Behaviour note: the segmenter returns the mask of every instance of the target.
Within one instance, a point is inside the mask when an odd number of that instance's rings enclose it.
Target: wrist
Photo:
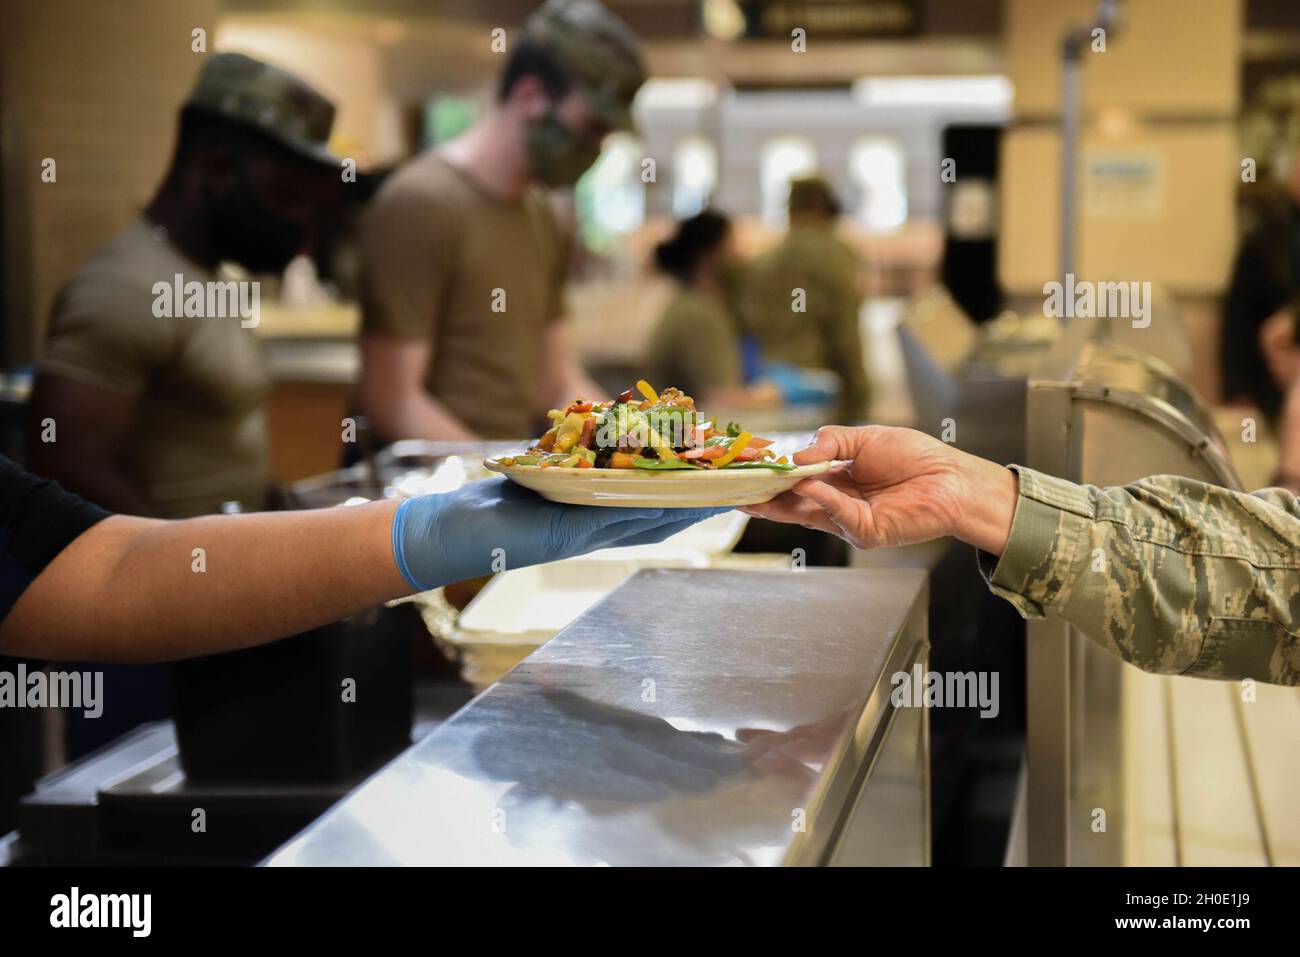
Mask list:
[[[1009,537],[1019,495],[1019,479],[1013,470],[989,461],[968,455],[965,469],[966,503],[959,516],[955,533],[957,538],[983,551],[1000,556],[1005,549]]]
[[[406,555],[406,543],[409,532],[408,524],[412,519],[410,512],[413,500],[407,498],[399,504],[392,517],[391,538],[393,557],[398,571],[408,586],[415,592],[428,590],[428,586],[418,579],[408,563]]]
[[[443,549],[440,516],[447,495],[428,495],[401,501],[393,515],[391,534],[393,558],[399,573],[410,588],[416,592],[427,591],[469,575],[458,575]]]

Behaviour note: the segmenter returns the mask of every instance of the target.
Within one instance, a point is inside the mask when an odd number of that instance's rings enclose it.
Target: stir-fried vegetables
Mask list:
[[[553,409],[547,414],[553,424],[527,453],[502,459],[502,464],[534,467],[641,469],[659,471],[765,468],[785,471],[795,467],[770,448],[771,440],[752,436],[733,422],[719,430],[712,421],[702,421],[691,397],[672,387],[659,393],[643,379],[612,402],[593,402],[578,398],[563,410]]]

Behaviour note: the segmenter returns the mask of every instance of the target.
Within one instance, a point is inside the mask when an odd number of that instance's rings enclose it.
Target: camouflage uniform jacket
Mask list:
[[[1277,684],[1300,684],[1300,507],[1295,496],[1279,488],[1244,494],[1179,476],[1158,476],[1113,489],[1084,486],[1015,466],[1020,478],[1019,498],[1008,543],[1000,559],[981,552],[980,566],[992,590],[1012,603],[1026,617],[1042,617],[1051,610],[1087,636],[1145,671],[1228,679],[1251,678]]]

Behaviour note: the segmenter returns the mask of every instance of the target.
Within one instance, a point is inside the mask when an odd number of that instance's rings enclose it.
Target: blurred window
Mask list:
[[[583,241],[590,249],[600,252],[607,251],[619,236],[636,230],[643,224],[645,216],[645,185],[641,176],[643,150],[636,137],[627,133],[613,133],[605,139],[600,156],[592,167],[578,182],[575,193],[575,203]]]
[[[901,227],[906,220],[908,209],[905,176],[905,159],[901,145],[894,139],[882,137],[865,137],[855,142],[851,149],[849,159],[849,173],[859,200],[854,216],[868,232],[891,232]]]
[[[815,172],[817,167],[816,151],[811,141],[800,136],[781,136],[769,140],[762,148],[760,156],[760,182],[762,215],[764,222],[773,227],[778,227],[787,223],[787,205],[790,179]]]
[[[672,111],[697,112],[709,108],[717,101],[719,94],[718,86],[714,81],[702,78],[679,77],[671,78],[659,78],[651,77],[639,88],[634,101],[634,111],[642,115],[648,112]]]
[[[716,188],[718,175],[718,159],[716,149],[708,139],[701,135],[695,134],[683,138],[674,149],[672,170],[673,180],[672,204],[673,214],[676,218],[687,218],[700,212],[707,206]]]

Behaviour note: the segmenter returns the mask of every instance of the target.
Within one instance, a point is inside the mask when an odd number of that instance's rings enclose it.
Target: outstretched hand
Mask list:
[[[878,426],[858,427],[828,426],[820,429],[812,446],[794,455],[796,465],[840,461],[832,470],[801,482],[790,491],[767,503],[743,508],[749,514],[830,532],[863,549],[913,544],[951,535],[998,555],[1004,547],[1014,512],[1017,491],[1016,476],[1007,469],[959,451],[927,435],[913,430]]]
[[[497,571],[554,561],[604,548],[656,543],[710,516],[730,509],[633,508],[565,505],[552,502],[503,478],[495,477],[469,484],[453,492],[410,499],[400,506],[393,522],[393,551],[401,573],[413,589],[424,590]]]

